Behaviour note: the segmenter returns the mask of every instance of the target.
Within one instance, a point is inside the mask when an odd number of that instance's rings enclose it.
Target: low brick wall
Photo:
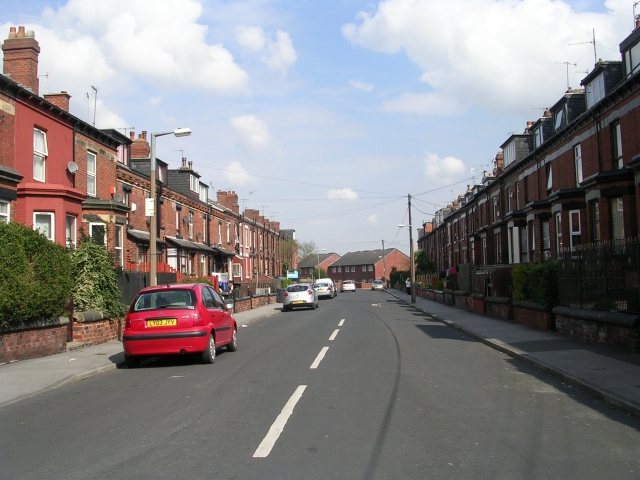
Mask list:
[[[546,331],[555,329],[551,309],[549,305],[542,305],[534,302],[524,301],[513,301],[512,306],[513,319],[517,323],[541,330]]]
[[[73,335],[73,341],[83,343],[89,345],[96,345],[108,342],[114,340],[122,339],[124,324],[123,320],[107,318],[102,312],[79,312],[74,314]]]
[[[504,320],[511,320],[511,309],[510,298],[506,297],[485,297],[484,301],[487,315],[493,318],[496,318]]]
[[[261,295],[250,297],[244,297],[236,299],[234,303],[234,312],[239,313],[271,304],[277,303],[278,298],[277,294],[271,294],[267,295]]]
[[[41,357],[66,351],[66,347],[69,321],[66,317],[59,317],[52,322],[32,321],[6,327],[0,330],[0,363],[6,363],[14,361]]]
[[[568,307],[556,307],[551,311],[555,316],[555,327],[558,332],[588,342],[605,344],[624,348],[636,352],[640,352],[640,316],[615,312],[591,311]]]
[[[466,309],[464,310],[468,309],[468,299],[470,294],[468,292],[462,291],[454,291],[453,293],[454,305],[455,306],[459,308]]]

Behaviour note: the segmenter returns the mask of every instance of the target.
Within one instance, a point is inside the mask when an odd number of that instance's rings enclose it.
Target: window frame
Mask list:
[[[9,223],[10,221],[11,206],[10,202],[4,200],[0,200],[0,223]],[[2,206],[6,206],[6,211],[2,211]]]
[[[46,160],[48,156],[48,149],[46,133],[47,132],[43,130],[34,126],[33,160],[33,178],[35,181],[46,182]],[[39,151],[36,139],[38,134],[42,134],[42,143],[43,149]],[[41,177],[36,175],[37,168],[36,163],[37,161],[41,162],[39,169],[41,172]]]
[[[623,169],[622,139],[621,134],[621,126],[619,121],[612,124],[612,135],[613,157],[613,169]]]
[[[103,244],[106,248],[107,244],[108,231],[107,224],[103,222],[90,222],[89,225],[89,238],[93,240],[94,236],[93,235],[93,228],[96,227],[103,227],[104,229],[104,235]]]
[[[583,174],[583,164],[582,159],[581,144],[579,143],[574,145],[573,149],[574,155],[574,168],[575,174],[576,186],[579,186],[584,179]]]
[[[123,225],[116,223],[114,231],[114,250],[116,259],[121,267],[124,267],[124,244],[123,231],[124,233]]]
[[[75,248],[77,244],[77,216],[69,214],[66,214],[65,223],[65,230],[66,228],[65,236],[65,242],[68,248]],[[70,226],[70,219],[73,222]]]
[[[43,236],[53,242],[55,241],[55,213],[53,212],[33,211],[33,229],[37,231],[41,231],[36,227],[36,216],[48,216],[50,219],[50,236],[45,235]],[[46,232],[39,232],[44,234]]]
[[[93,197],[97,197],[97,154],[87,149],[87,194]],[[93,171],[91,170],[90,165],[93,164]],[[89,159],[92,157],[92,160]]]

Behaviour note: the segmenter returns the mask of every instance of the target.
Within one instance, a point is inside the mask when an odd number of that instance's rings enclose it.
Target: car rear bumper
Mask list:
[[[316,301],[302,301],[302,303],[284,303],[283,306],[289,308],[307,307],[311,307],[315,302]]]
[[[178,354],[183,352],[190,353],[202,352],[206,349],[208,341],[209,332],[205,330],[196,330],[192,331],[172,332],[137,333],[135,332],[125,332],[123,339],[123,346],[124,350],[127,355],[147,355]]]

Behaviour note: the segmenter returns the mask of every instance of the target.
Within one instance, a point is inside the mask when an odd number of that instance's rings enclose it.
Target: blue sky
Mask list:
[[[594,64],[592,44],[568,45],[591,40],[594,28],[599,58],[619,61],[618,45],[633,29],[633,1],[465,0],[308,1],[292,0],[117,0],[0,1],[0,34],[6,38],[10,26],[24,25],[33,30],[40,45],[40,93],[67,91],[72,96],[71,111],[83,120],[93,121],[95,101],[97,127],[159,132],[181,127],[192,128],[192,137],[158,139],[158,156],[177,169],[183,152],[212,190],[236,190],[242,207],[258,209],[287,228],[296,229],[298,240],[315,242],[319,249],[340,253],[381,247],[381,240],[408,253],[408,231],[397,226],[407,223],[407,194],[414,195],[413,224],[415,229],[460,193],[485,170],[511,132],[520,132],[560,98],[567,86],[567,61],[570,86],[575,88]]]

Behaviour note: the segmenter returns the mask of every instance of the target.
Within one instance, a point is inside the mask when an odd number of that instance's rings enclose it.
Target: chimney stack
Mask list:
[[[35,38],[33,31],[25,31],[25,26],[19,26],[17,33],[15,27],[10,27],[9,35],[2,45],[3,55],[3,73],[14,81],[22,85],[37,96],[39,95],[38,64],[38,58],[40,51],[39,45]]]
[[[44,94],[44,99],[63,110],[69,113],[69,101],[71,97],[66,91],[61,91],[63,92],[52,94]]]

